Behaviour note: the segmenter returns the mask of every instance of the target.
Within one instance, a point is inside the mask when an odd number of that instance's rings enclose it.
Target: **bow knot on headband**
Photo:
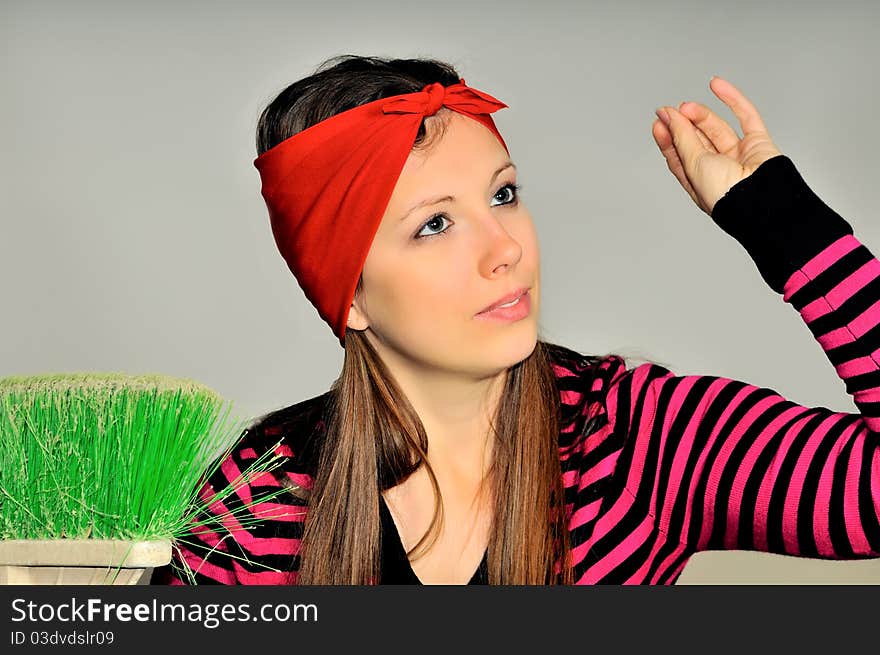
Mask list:
[[[459,82],[446,87],[439,83],[426,84],[420,91],[384,98],[352,108],[312,125],[260,154],[253,162],[261,177],[261,192],[266,204],[276,245],[304,293],[343,345],[348,314],[358,281],[371,244],[424,118],[435,114],[444,106],[481,123],[495,135],[504,148],[508,149],[489,114],[508,106],[490,95],[468,86],[462,77]]]
[[[451,108],[476,113],[497,110],[508,106],[489,95],[467,86],[463,78],[458,83],[445,88],[441,83],[432,83],[427,85],[419,92],[396,97],[381,104],[383,113],[418,113],[424,116],[432,116],[445,104]]]

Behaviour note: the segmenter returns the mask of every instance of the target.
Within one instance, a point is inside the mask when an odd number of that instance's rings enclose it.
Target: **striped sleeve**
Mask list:
[[[212,584],[230,585],[245,584],[270,585],[294,584],[301,526],[306,510],[292,494],[285,492],[279,495],[279,487],[294,484],[310,485],[309,481],[280,467],[276,470],[247,475],[242,473],[270,447],[276,455],[286,459],[292,455],[289,446],[279,442],[271,447],[263,436],[250,433],[240,440],[239,445],[223,457],[215,471],[199,490],[200,510],[194,514],[186,532],[174,541],[171,563],[155,571],[150,584],[171,585]],[[234,491],[223,498],[217,499],[218,493],[231,484]]]
[[[835,412],[824,407],[804,407],[771,390],[717,375],[677,375],[652,362],[622,373],[608,396],[624,440],[613,473],[623,505],[621,521],[633,525],[649,520],[665,538],[644,546],[652,550],[645,579],[653,581],[675,579],[693,552],[722,549],[754,550],[825,559],[855,559],[880,557],[880,315],[880,262],[853,235],[849,225],[811,192],[786,157],[763,163],[746,185],[741,182],[717,205],[713,218],[745,246],[766,282],[797,310],[852,397],[858,413]]]

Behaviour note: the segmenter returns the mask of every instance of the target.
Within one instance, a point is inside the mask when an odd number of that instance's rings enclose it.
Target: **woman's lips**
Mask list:
[[[527,291],[518,298],[512,305],[506,306],[501,306],[489,311],[477,314],[476,318],[482,319],[508,321],[514,321],[522,319],[529,315],[531,308],[530,293]]]
[[[519,298],[520,296],[529,291],[530,287],[520,287],[520,288],[498,299],[493,303],[483,308],[479,313],[485,313],[501,305],[508,305]]]

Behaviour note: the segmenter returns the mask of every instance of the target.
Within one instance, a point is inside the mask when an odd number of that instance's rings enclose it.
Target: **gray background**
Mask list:
[[[585,353],[618,353],[667,365],[677,373],[722,375],[769,387],[803,405],[857,411],[844,386],[797,313],[765,285],[744,250],[696,207],[667,169],[649,131],[656,106],[690,100],[707,103],[738,128],[734,117],[707,87],[713,73],[734,82],[754,101],[779,148],[792,159],[815,192],[853,225],[857,237],[870,248],[880,245],[880,227],[872,209],[878,174],[876,62],[880,8],[870,3],[661,2],[425,2],[351,2],[3,2],[0,29],[3,57],[0,111],[0,276],[3,300],[0,375],[72,371],[154,372],[198,379],[233,401],[241,415],[255,415],[325,392],[341,368],[343,350],[299,289],[274,246],[254,167],[254,129],[260,110],[277,92],[331,55],[432,56],[452,62],[468,82],[511,105],[494,116],[520,170],[523,198],[536,220],[542,251],[542,335]],[[827,562],[748,552],[714,552],[695,555],[679,582],[880,582],[880,561]]]

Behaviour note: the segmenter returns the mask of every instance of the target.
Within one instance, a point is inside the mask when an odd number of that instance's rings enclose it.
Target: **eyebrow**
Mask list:
[[[455,200],[454,196],[447,196],[437,197],[439,198],[427,199],[422,201],[413,206],[401,217],[401,221],[405,220],[410,214],[420,208],[440,203],[441,202]],[[511,161],[507,161],[498,169],[494,172],[490,180],[489,185],[493,183],[500,173],[509,168],[517,169],[516,165]]]

